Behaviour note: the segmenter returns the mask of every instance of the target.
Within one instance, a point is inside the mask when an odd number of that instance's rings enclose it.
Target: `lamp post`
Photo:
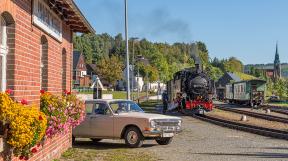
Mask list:
[[[137,37],[133,37],[132,39],[131,37],[133,49],[132,52],[132,71],[131,69],[132,73],[131,87],[132,89],[132,100],[134,100],[134,96],[133,91],[134,93],[134,79],[135,81],[134,68],[135,63],[134,59],[135,61],[134,57],[135,53],[134,55],[134,42],[139,39]]]
[[[125,31],[126,47],[126,80],[127,84],[126,82],[127,92],[127,99],[130,100],[130,87],[129,72],[129,51],[128,36],[128,18],[127,14],[128,16],[127,11],[128,9],[127,0],[125,0]]]

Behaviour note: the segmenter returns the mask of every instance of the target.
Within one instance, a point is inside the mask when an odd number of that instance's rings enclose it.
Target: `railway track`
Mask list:
[[[282,107],[280,110],[280,108],[268,106],[266,106],[266,105],[262,107],[265,109],[270,109],[270,111],[277,113],[288,115],[288,109],[286,108],[283,109]]]
[[[258,118],[264,119],[266,120],[280,122],[284,123],[288,123],[288,119],[286,118],[281,117],[277,116],[275,116],[264,114],[258,113],[247,111],[236,109],[224,107],[218,106],[214,108],[216,108],[224,111],[234,112],[235,113],[242,114],[253,117]],[[288,111],[286,111],[287,113],[288,115]]]
[[[288,140],[288,132],[280,130],[273,129],[256,126],[244,124],[236,122],[226,120],[214,117],[203,115],[192,115],[193,117],[203,121],[209,122],[217,125],[230,128],[252,133],[264,136],[272,137],[275,138]]]

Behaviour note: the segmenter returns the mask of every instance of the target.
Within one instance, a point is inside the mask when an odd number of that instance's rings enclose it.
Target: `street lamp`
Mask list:
[[[135,81],[134,68],[135,63],[134,59],[135,61],[134,56],[134,42],[140,38],[134,37],[131,38],[132,42],[133,49],[132,52],[132,81],[131,79],[132,83],[131,81],[132,95],[132,100],[134,100],[134,93],[133,95],[134,89],[134,79]]]
[[[128,19],[127,8],[128,10],[127,0],[125,0],[125,31],[126,47],[126,77],[127,85],[126,83],[127,91],[127,99],[130,100],[130,87],[129,72],[129,51],[128,36]]]

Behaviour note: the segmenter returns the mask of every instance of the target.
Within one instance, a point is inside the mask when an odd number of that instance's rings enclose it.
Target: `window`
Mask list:
[[[43,36],[41,37],[40,52],[40,89],[47,90],[48,90],[48,41],[45,36]]]
[[[62,89],[63,91],[66,90],[66,82],[67,78],[66,80],[66,73],[67,75],[66,70],[67,72],[66,65],[67,62],[66,57],[66,51],[64,48],[62,51]]]
[[[0,19],[0,89],[1,91],[5,91],[6,87],[6,59],[8,51],[7,42],[7,27],[6,22],[3,16],[1,16]]]
[[[109,115],[110,113],[108,106],[104,103],[96,103],[94,106],[94,113],[98,115]]]
[[[86,114],[89,115],[91,115],[93,112],[93,104],[91,103],[85,105],[86,110]]]

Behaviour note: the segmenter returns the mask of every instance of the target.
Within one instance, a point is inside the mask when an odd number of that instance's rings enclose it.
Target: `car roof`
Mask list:
[[[132,100],[122,99],[89,99],[84,102],[86,103],[91,103],[96,102],[94,103],[101,102],[104,103],[102,102],[108,103],[116,101],[130,101]]]

